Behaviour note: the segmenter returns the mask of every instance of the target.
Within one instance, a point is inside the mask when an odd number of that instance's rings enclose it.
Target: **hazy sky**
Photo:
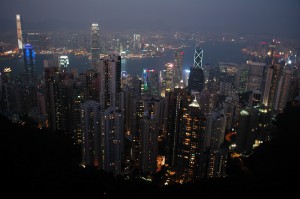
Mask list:
[[[285,36],[300,37],[300,0],[0,0],[0,22],[4,25],[1,27],[15,27],[15,14],[20,13],[24,24],[31,27],[44,29],[58,28],[64,25],[67,28],[82,28],[89,27],[92,22],[98,22],[103,29],[121,30],[126,28],[133,29],[158,30],[187,31],[205,31],[232,32],[244,34],[248,32],[260,34],[272,34],[278,36]]]

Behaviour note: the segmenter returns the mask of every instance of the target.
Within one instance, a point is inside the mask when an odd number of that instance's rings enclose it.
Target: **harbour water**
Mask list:
[[[247,47],[247,43],[227,42],[205,42],[200,45],[203,50],[203,64],[215,65],[219,62],[230,62],[234,63],[241,64],[245,63],[248,58],[249,60],[249,55],[244,54],[240,49]],[[174,56],[172,50],[168,50],[165,52],[165,56],[159,57],[154,57],[138,59],[122,59],[122,71],[126,71],[128,74],[141,76],[143,69],[163,70],[166,63],[170,62],[174,62]],[[87,56],[76,56],[71,54],[68,55],[70,64],[69,65],[69,69],[76,69],[80,73],[84,72],[90,68],[90,63]],[[24,67],[23,60],[21,57],[20,59],[0,60],[0,69],[2,72],[4,68],[9,67],[12,69],[12,74],[13,76],[18,74],[24,72]],[[191,45],[191,46],[180,49],[184,52],[184,60],[183,69],[189,69],[193,64],[193,58],[195,46]],[[41,76],[43,72],[43,60],[52,59],[52,55],[36,55],[36,67],[37,75]]]

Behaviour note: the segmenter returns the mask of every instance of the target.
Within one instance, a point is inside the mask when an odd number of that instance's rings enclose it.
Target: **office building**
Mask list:
[[[62,55],[60,56],[59,57],[59,70],[62,72],[66,72],[67,69],[69,65],[69,59],[67,55]]]
[[[27,82],[31,82],[32,83],[36,81],[36,66],[35,59],[36,55],[34,50],[31,44],[26,44],[23,50],[23,54],[25,70],[25,77]]]
[[[164,80],[165,84],[165,93],[171,92],[174,88],[174,64],[172,63],[169,63],[165,64],[165,76]]]
[[[203,90],[204,84],[204,74],[202,65],[203,57],[203,49],[199,48],[201,47],[197,47],[195,48],[194,57],[194,63],[193,67],[190,68],[190,73],[188,83],[188,90],[189,94],[196,93],[194,92],[199,93]]]
[[[267,64],[259,62],[247,61],[248,69],[248,73],[247,86],[247,90],[249,91],[253,91],[257,89],[261,89],[263,76],[263,72]]]
[[[276,97],[278,89],[277,89],[282,72],[282,68],[281,64],[273,64],[275,65],[268,66],[265,71],[265,83],[263,92],[263,96],[262,103],[266,106],[267,106],[272,110],[274,110],[275,106]]]
[[[100,58],[100,38],[99,27],[98,23],[92,23],[91,30],[91,50],[92,58],[91,56],[92,62],[92,69],[96,70],[97,68],[97,63]]]
[[[203,151],[201,150],[203,145],[204,135],[206,123],[200,109],[200,106],[195,98],[188,106],[186,106],[182,115],[181,123],[180,125],[181,129],[179,133],[177,151],[177,163],[176,168],[179,179],[184,182],[191,181],[195,180],[200,178],[200,171],[202,162],[201,157]]]
[[[18,48],[21,52],[22,51],[24,46],[23,33],[22,29],[21,18],[20,14],[17,14],[16,16],[17,32],[17,34]]]
[[[182,51],[175,51],[174,54],[174,72],[173,83],[175,87],[179,85],[181,80],[182,80],[183,66],[184,52]]]
[[[154,96],[160,96],[160,89],[159,76],[159,72],[155,70],[144,69],[143,72],[143,88],[142,92],[146,94],[150,94]]]

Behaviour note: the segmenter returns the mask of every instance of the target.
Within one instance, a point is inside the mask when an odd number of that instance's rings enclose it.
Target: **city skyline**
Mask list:
[[[0,9],[0,21],[2,25],[2,32],[15,30],[15,15],[19,13],[24,20],[27,28],[34,30],[55,30],[59,29],[70,30],[78,30],[87,29],[94,22],[98,22],[100,27],[106,30],[146,30],[193,31],[232,32],[240,34],[252,34],[257,33],[296,38],[299,38],[300,32],[300,28],[295,26],[296,20],[300,18],[300,13],[296,10],[299,8],[300,2],[294,0],[282,1],[260,1],[256,0],[249,2],[237,2],[233,0],[224,1],[216,0],[210,1],[206,0],[201,2],[192,0],[186,1],[174,0],[176,1],[141,1],[133,0],[125,1],[115,0],[107,2],[92,0],[88,2],[80,0],[68,0],[60,1],[56,0],[44,2],[33,0],[24,1],[16,0],[12,1],[4,0],[3,5]]]
[[[42,2],[33,0],[11,2],[4,0],[6,10],[0,9],[0,101],[1,144],[6,175],[20,193],[56,195],[61,189],[69,198],[82,193],[85,197],[94,195],[97,191],[98,198],[115,198],[133,196],[155,198],[170,196],[176,198],[183,193],[201,197],[218,195],[224,197],[230,196],[268,197],[276,191],[285,195],[295,188],[294,181],[288,179],[300,174],[294,162],[298,155],[295,150],[298,133],[300,105],[300,28],[294,25],[300,17],[296,0],[281,1],[275,0],[238,2],[233,0],[192,0],[182,1],[178,0],[152,1],[136,0],[120,1],[72,0]]]

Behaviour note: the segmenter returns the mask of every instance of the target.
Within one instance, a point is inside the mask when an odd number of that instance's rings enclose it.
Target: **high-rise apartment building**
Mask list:
[[[166,97],[165,98],[165,118],[164,120],[166,132],[164,136],[165,136],[167,141],[166,150],[166,163],[172,167],[174,169],[177,164],[177,152],[178,154],[177,148],[178,150],[180,131],[181,131],[180,126],[183,114],[183,110],[184,110],[186,106],[187,96],[185,90],[180,88],[176,88],[175,87],[174,92],[167,93]]]
[[[82,143],[82,164],[86,166],[87,165],[99,167],[101,163],[102,159],[101,158],[101,144],[100,139],[101,135],[100,130],[100,104],[94,101],[90,100],[88,100],[80,105],[81,115],[81,121]]]
[[[100,102],[101,110],[104,110],[110,107],[113,107],[120,108],[120,104],[121,80],[121,57],[117,55],[108,55],[110,56],[103,57],[99,62],[98,70],[100,77]]]
[[[121,173],[122,169],[122,164],[124,149],[124,138],[123,121],[123,117],[120,111],[113,108],[109,108],[101,112],[100,123],[101,132],[100,139],[101,143],[99,144],[101,152],[101,165],[100,163],[101,168],[108,172],[112,172],[116,175]]]
[[[47,114],[47,122],[49,126],[52,131],[56,131],[58,128],[57,129],[56,117],[56,113],[59,108],[58,107],[57,98],[58,100],[58,96],[59,76],[58,77],[59,72],[58,61],[56,60],[44,60],[44,68],[45,88],[45,98]]]

